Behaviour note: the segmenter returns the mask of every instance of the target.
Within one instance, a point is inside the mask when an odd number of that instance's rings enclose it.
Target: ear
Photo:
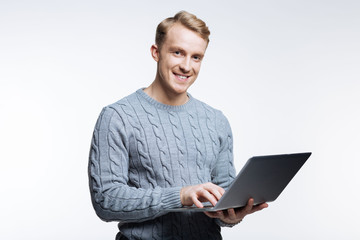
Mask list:
[[[159,61],[159,55],[160,55],[158,46],[155,44],[154,43],[151,47],[150,52],[151,50],[151,54],[154,60],[157,62]]]

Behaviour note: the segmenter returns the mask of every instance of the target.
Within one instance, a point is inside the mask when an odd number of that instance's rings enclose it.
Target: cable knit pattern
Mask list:
[[[89,157],[89,181],[92,200],[95,211],[100,218],[106,221],[118,221],[120,233],[130,239],[221,239],[220,228],[221,222],[207,217],[206,214],[189,212],[179,213],[168,212],[170,208],[181,207],[180,194],[181,187],[210,181],[223,187],[227,188],[235,176],[235,170],[233,165],[232,136],[228,121],[222,113],[195,99],[190,94],[188,103],[180,106],[169,106],[156,101],[140,90],[103,109],[95,126]]]
[[[196,155],[195,159],[196,163],[197,176],[201,183],[202,182],[206,182],[206,180],[202,170],[203,170],[204,166],[203,161],[203,155],[205,154],[204,147],[205,147],[203,143],[202,143],[200,127],[198,121],[198,119],[197,112],[194,113],[188,112],[189,116],[189,121],[191,125],[192,133],[196,149]]]
[[[127,104],[121,103],[119,103],[119,104],[124,112],[127,116],[127,118],[134,132],[135,139],[137,148],[137,151],[139,155],[140,162],[142,165],[146,170],[146,174],[148,182],[151,184],[151,188],[156,186],[155,176],[153,166],[151,166],[150,158],[149,158],[147,149],[147,145],[145,141],[143,130],[143,126],[140,123],[137,118],[136,113],[131,107],[128,101]],[[134,176],[138,176],[136,173],[132,172]],[[137,187],[141,187],[140,185],[136,184]]]
[[[184,135],[182,130],[181,132],[181,123],[178,115],[174,112],[169,112],[169,120],[171,124],[172,128],[172,131],[174,135],[178,152],[178,161],[180,168],[180,172],[186,173],[188,170],[186,162],[186,151],[185,140]],[[183,174],[181,175],[182,185],[188,185],[189,181],[186,175]]]
[[[166,141],[161,122],[159,119],[156,108],[143,101],[139,101],[143,109],[143,110],[147,115],[148,122],[150,123],[155,137],[156,145],[159,151],[159,158],[162,166],[163,174],[165,181],[166,182],[165,187],[172,186],[173,184],[173,180],[170,176],[171,168],[170,162],[166,160],[169,158],[169,153],[168,153]]]
[[[216,135],[217,135],[214,122],[214,119],[216,119],[216,117],[213,110],[207,105],[203,104],[206,116],[206,124],[207,128],[209,131],[209,135],[212,142],[212,147],[213,153],[215,157],[213,162],[210,163],[210,169],[213,169],[214,164],[217,157],[218,153],[217,154],[218,143],[216,140]],[[233,145],[228,145],[231,146]]]

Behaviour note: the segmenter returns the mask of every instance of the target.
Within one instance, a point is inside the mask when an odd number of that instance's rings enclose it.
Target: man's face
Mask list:
[[[188,29],[180,24],[176,24],[170,28],[166,36],[166,38],[160,50],[154,44],[152,48],[153,57],[158,63],[158,67],[156,79],[160,83],[163,90],[168,94],[176,96],[186,95],[186,91],[196,79],[199,73],[202,59],[203,59],[207,45],[207,41],[200,37],[200,35]]]

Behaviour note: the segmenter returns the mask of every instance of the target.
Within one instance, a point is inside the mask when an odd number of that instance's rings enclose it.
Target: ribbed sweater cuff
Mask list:
[[[165,210],[167,209],[180,207],[182,206],[180,198],[180,193],[181,187],[176,187],[169,189],[164,193],[163,194],[163,198],[162,202]]]
[[[232,228],[234,226],[238,224],[238,223],[233,224],[229,224],[224,222],[219,219],[215,219],[215,222],[221,227],[228,227]]]

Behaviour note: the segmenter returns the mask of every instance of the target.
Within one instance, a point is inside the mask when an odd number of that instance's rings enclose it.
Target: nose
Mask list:
[[[183,59],[180,65],[180,70],[185,73],[189,72],[191,69],[191,59],[190,57],[187,57],[183,58]]]

